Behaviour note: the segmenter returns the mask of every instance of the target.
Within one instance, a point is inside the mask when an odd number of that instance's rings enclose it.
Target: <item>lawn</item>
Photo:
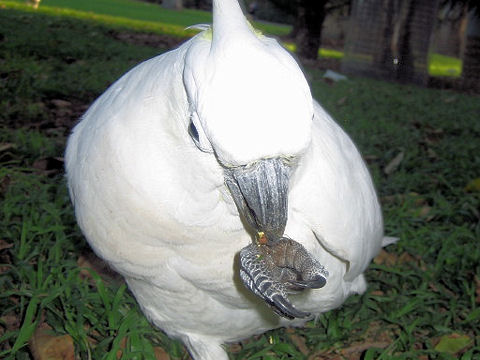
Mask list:
[[[400,237],[400,241],[380,254],[367,271],[369,287],[365,295],[352,297],[339,309],[325,314],[302,329],[279,329],[227,347],[232,359],[473,359],[480,358],[480,156],[478,142],[480,135],[480,97],[358,78],[333,84],[323,81],[321,71],[306,68],[314,95],[335,117],[357,143],[373,175],[383,207],[387,235]],[[0,337],[0,359],[32,359],[31,350],[53,339],[67,347],[73,345],[78,359],[161,359],[164,350],[172,359],[188,359],[183,346],[152,327],[143,316],[122,281],[104,269],[93,258],[75,223],[63,176],[63,152],[69,129],[85,109],[109,84],[134,65],[165,50],[131,44],[117,39],[118,25],[45,11],[37,12],[1,8],[0,2]]]

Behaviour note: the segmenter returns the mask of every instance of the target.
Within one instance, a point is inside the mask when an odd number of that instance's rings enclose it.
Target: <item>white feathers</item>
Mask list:
[[[207,29],[177,49],[140,64],[112,85],[91,107],[71,134],[66,152],[66,168],[69,187],[79,225],[94,250],[124,276],[147,317],[170,335],[182,339],[196,359],[228,359],[220,345],[287,324],[241,286],[236,261],[239,250],[251,241],[224,181],[224,166],[247,164],[258,159],[280,156],[296,157],[299,161],[290,183],[289,212],[286,234],[301,243],[324,264],[330,275],[327,285],[322,289],[305,292],[293,299],[297,308],[317,314],[339,306],[350,293],[364,291],[365,282],[361,274],[380,247],[382,240],[382,221],[379,207],[370,177],[360,156],[348,137],[312,98],[304,76],[292,57],[277,42],[252,32],[235,0],[214,1],[213,35]],[[191,137],[188,130],[193,125],[198,133],[198,140]]]

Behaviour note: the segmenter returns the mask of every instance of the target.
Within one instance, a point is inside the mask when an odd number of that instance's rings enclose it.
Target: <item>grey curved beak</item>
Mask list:
[[[284,159],[276,158],[259,161],[247,166],[238,167],[226,170],[225,175],[225,181],[232,195],[240,214],[244,217],[251,228],[256,232],[262,231],[266,234],[268,239],[277,238],[283,235],[288,217],[288,193],[290,173],[290,167]]]

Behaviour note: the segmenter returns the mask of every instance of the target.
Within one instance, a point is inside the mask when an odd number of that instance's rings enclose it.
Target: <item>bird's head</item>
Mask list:
[[[214,1],[212,28],[200,34],[199,45],[187,54],[184,75],[184,81],[190,108],[188,132],[199,149],[213,154],[224,168],[226,181],[239,210],[255,230],[282,236],[287,218],[287,202],[289,179],[292,164],[307,148],[311,139],[311,126],[313,114],[313,103],[309,87],[302,72],[292,56],[275,41],[256,32],[246,20],[236,0]]]

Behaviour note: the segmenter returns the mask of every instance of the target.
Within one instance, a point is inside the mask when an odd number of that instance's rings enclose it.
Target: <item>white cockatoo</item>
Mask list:
[[[236,0],[213,0],[213,24],[178,48],[140,64],[119,79],[90,107],[70,136],[66,152],[66,168],[69,190],[79,225],[93,250],[123,276],[147,318],[172,337],[181,339],[195,359],[228,359],[221,344],[239,340],[281,326],[298,326],[321,313],[337,307],[351,294],[363,292],[366,287],[363,272],[382,245],[383,229],[381,213],[371,178],[363,161],[352,141],[313,98],[304,75],[291,55],[274,40],[256,32],[246,20]]]

